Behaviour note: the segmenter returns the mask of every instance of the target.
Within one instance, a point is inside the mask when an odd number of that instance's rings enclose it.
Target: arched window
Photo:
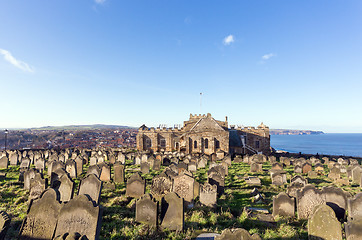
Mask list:
[[[198,148],[197,147],[197,141],[195,139],[194,144],[194,149]]]
[[[208,139],[206,138],[204,143],[205,145],[204,144],[206,150],[207,148],[208,150]]]
[[[220,148],[220,143],[216,138],[215,140],[215,148],[218,149]]]

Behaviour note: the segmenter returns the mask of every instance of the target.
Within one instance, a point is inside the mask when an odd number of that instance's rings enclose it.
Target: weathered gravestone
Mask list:
[[[216,185],[217,186],[217,190],[218,194],[222,194],[224,193],[225,181],[224,176],[219,173],[220,172],[214,171],[210,173],[209,172],[208,179],[208,183],[212,185]]]
[[[351,219],[358,219],[356,218],[362,219],[362,193],[359,193],[354,196],[354,197],[347,200],[348,212],[348,217]]]
[[[342,240],[342,234],[341,223],[337,219],[333,210],[328,206],[323,204],[315,207],[312,216],[308,220],[308,238],[312,240]]]
[[[352,169],[351,173],[352,177],[352,183],[355,184],[360,184],[362,172],[362,167],[358,165],[357,165]]]
[[[294,198],[289,197],[286,193],[282,192],[275,196],[273,198],[273,216],[277,216],[277,215],[281,216],[290,217],[294,217],[295,215],[295,202]]]
[[[88,240],[88,239],[84,234],[83,236],[77,232],[74,232],[70,233],[64,233],[63,235],[59,235],[54,238],[54,240],[65,240],[63,239],[68,240]]]
[[[121,152],[118,153],[117,161],[121,163],[123,165],[124,165],[126,160],[126,156]]]
[[[32,168],[33,169],[31,169],[24,171],[23,176],[24,174],[24,189],[25,189],[29,190],[30,188],[30,180],[34,178],[36,173],[38,173],[38,171],[37,170]]]
[[[176,193],[172,192],[170,192],[162,198],[161,207],[161,227],[163,228],[167,228],[171,230],[173,230],[182,231],[184,226],[184,210],[183,199],[179,197]]]
[[[197,170],[196,162],[192,161],[190,161],[188,165],[188,171],[192,172],[196,172]]]
[[[92,174],[90,174],[80,182],[79,191],[78,190],[78,195],[87,195],[97,206],[99,203],[102,187],[102,182],[96,175]]]
[[[154,160],[153,168],[154,170],[159,171],[161,168],[161,160],[157,158]]]
[[[294,173],[302,173],[302,167],[299,165],[295,165],[294,168]]]
[[[65,169],[65,164],[63,162],[57,161],[53,161],[55,162],[51,162],[50,165],[50,169],[48,169],[48,176],[51,176],[52,172],[54,172],[59,169]]]
[[[264,171],[262,169],[262,163],[252,162],[250,166],[250,172],[260,172]]]
[[[141,177],[139,173],[134,173],[134,174],[130,176],[131,177],[127,180],[126,189],[126,195],[127,197],[138,198],[145,194],[145,188],[146,184],[145,180]]]
[[[315,166],[315,171],[319,174],[323,174],[324,172],[324,167],[321,163],[317,163]]]
[[[314,185],[308,184],[300,190],[297,191],[297,205],[298,219],[307,219],[311,216],[313,209],[317,206],[325,203],[325,197],[322,191],[316,189]]]
[[[285,184],[286,182],[287,184],[287,179],[286,172],[282,170],[272,170],[274,169],[270,170],[271,178],[273,186],[274,185],[280,186]]]
[[[111,169],[110,165],[106,164],[107,163],[103,163],[98,166],[102,169],[101,170],[100,180],[106,182],[110,182],[111,180]]]
[[[241,228],[237,228],[235,229],[226,229],[222,231],[221,235],[215,237],[215,240],[261,240],[260,236],[257,234],[250,235],[250,233],[246,230]]]
[[[16,165],[14,166],[18,165],[19,161],[19,157],[17,153],[12,153],[12,155],[11,153],[9,157],[10,163],[10,165]]]
[[[161,174],[157,176],[152,179],[151,192],[152,196],[154,196],[157,200],[161,200],[161,198],[167,194],[172,191],[172,181],[170,177],[165,173],[161,173]]]
[[[39,158],[35,159],[34,163],[35,167],[39,172],[43,172],[43,171],[45,168],[45,162],[44,158],[40,157],[42,158]]]
[[[340,173],[341,173],[339,168],[335,167],[334,167],[330,170],[330,174],[329,172],[328,177],[334,180],[340,179]]]
[[[57,169],[56,171],[52,172],[50,182],[50,186],[55,189],[57,189],[58,188],[60,184],[60,180],[61,176],[65,175],[69,175],[68,174],[65,170],[66,169]]]
[[[309,163],[304,163],[302,166],[302,170],[303,174],[307,173],[311,171],[312,171],[312,165]]]
[[[101,173],[102,169],[97,165],[92,165],[91,167],[90,165],[87,171],[87,174],[85,175],[89,175],[93,174],[95,175],[99,178],[101,175]]]
[[[343,220],[345,217],[345,213],[347,209],[347,206],[348,194],[341,189],[336,187],[323,187],[322,190],[325,200],[325,204],[332,208],[334,211],[337,218]]]
[[[124,183],[124,175],[125,177],[124,165],[123,165],[120,163],[115,163],[114,166],[114,182],[119,183]]]
[[[57,189],[59,191],[60,197],[60,201],[64,203],[69,201],[73,198],[74,190],[74,183],[70,177],[66,174],[63,174],[59,179],[60,184]]]
[[[348,222],[345,222],[344,224],[346,236],[346,240],[358,240],[362,239],[362,230],[361,232],[362,226],[362,218],[360,217],[359,217],[352,219],[348,219]]]
[[[309,171],[308,173],[308,177],[311,178],[317,178],[318,176],[318,174],[314,171]]]
[[[97,157],[95,156],[91,156],[89,159],[89,165],[92,166],[96,165],[98,161]]]
[[[304,177],[303,177],[299,175],[297,175],[293,177],[290,182],[293,183],[300,183],[303,187],[307,184],[308,184],[307,178],[306,180]]]
[[[261,180],[257,177],[256,177],[249,176],[245,178],[245,181],[247,185],[252,186],[260,186],[261,184]]]
[[[150,164],[147,162],[141,162],[140,166],[141,170],[142,173],[144,174],[148,174],[150,169]]]
[[[174,178],[173,187],[173,191],[179,195],[177,196],[179,196],[185,200],[188,204],[192,202],[194,197],[194,178],[190,176],[185,174],[186,173],[181,173],[181,174],[175,177]]]
[[[55,236],[63,235],[65,233],[78,233],[87,237],[87,239],[98,239],[100,231],[101,225],[101,214],[99,206],[94,206],[92,201],[85,195],[78,195],[62,206],[59,213]]]
[[[158,212],[158,202],[154,200],[150,194],[146,194],[142,196],[136,201],[136,215],[135,219],[137,223],[138,222],[146,224],[152,226],[157,226]]]
[[[41,174],[36,172],[34,178],[30,179],[30,187],[29,196],[29,200],[40,198],[41,194],[44,192],[47,187],[47,179],[43,179]]]
[[[217,199],[217,187],[216,185],[212,185],[208,183],[206,183],[200,185],[200,194],[199,199],[201,204],[211,207],[216,207]]]
[[[7,169],[8,167],[9,161],[7,157],[6,156],[2,156],[0,159],[0,169]]]
[[[24,220],[19,233],[19,239],[23,240],[36,239],[52,239],[56,228],[57,224],[58,217],[61,206],[57,199],[57,194],[54,189],[49,189],[45,192],[44,192],[41,198],[32,202],[27,216]]]
[[[4,240],[8,229],[10,224],[11,220],[7,213],[3,211],[0,211],[0,240]]]
[[[30,165],[31,161],[29,158],[23,158],[20,164],[20,168],[24,169],[28,169]]]
[[[67,172],[68,172],[70,177],[73,178],[77,178],[77,171],[76,162],[73,160],[67,160],[65,167],[66,171]]]
[[[77,175],[79,175],[83,173],[83,159],[81,157],[77,156],[74,161],[75,161],[76,165],[77,173]]]
[[[278,162],[274,162],[272,165],[272,169],[275,170],[283,170],[283,164]]]

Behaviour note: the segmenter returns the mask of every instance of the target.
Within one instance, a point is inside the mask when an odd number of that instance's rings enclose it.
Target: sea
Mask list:
[[[358,157],[362,157],[362,133],[327,133],[323,134],[303,135],[271,135],[271,147],[277,150],[281,150],[293,153],[311,154],[336,155]]]

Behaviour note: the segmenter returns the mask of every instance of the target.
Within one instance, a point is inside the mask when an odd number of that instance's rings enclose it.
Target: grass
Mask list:
[[[248,217],[243,207],[253,207],[264,208],[272,212],[272,198],[280,192],[286,192],[286,186],[272,186],[268,170],[272,169],[270,163],[263,163],[263,173],[249,173],[250,165],[243,163],[233,163],[229,168],[229,173],[225,180],[225,193],[218,197],[217,207],[213,209],[200,205],[197,197],[194,208],[185,210],[185,229],[181,232],[162,230],[135,222],[135,199],[125,197],[126,183],[116,184],[116,190],[102,189],[101,204],[103,213],[100,239],[192,239],[204,232],[220,232],[226,228],[244,228],[252,234],[257,233],[264,239],[307,239],[307,220],[289,219],[279,217],[275,218],[275,224],[266,224],[253,217]],[[28,191],[23,189],[23,184],[18,181],[19,175],[19,166],[9,166],[9,168],[0,170],[7,173],[6,180],[1,180],[0,191],[0,210],[5,211],[9,214],[12,220],[7,236],[8,239],[16,239],[21,226],[22,221],[26,216],[28,205]],[[262,185],[258,188],[266,201],[256,204],[250,194],[254,187],[249,187],[242,178],[246,176],[260,176]],[[326,186],[334,186],[333,181],[327,178],[328,170],[325,170],[325,174],[315,179],[310,179],[305,175],[309,183],[313,183],[319,188]],[[165,167],[161,166],[160,172],[152,170],[147,174],[141,174],[146,181],[146,193],[150,193],[150,188],[153,177],[161,173]],[[195,178],[200,184],[207,181],[207,169],[200,169],[194,174]],[[127,159],[126,164],[126,178],[128,178],[138,166],[131,165],[131,161]],[[359,186],[338,186],[354,195],[360,191]],[[289,180],[294,173],[293,166],[288,166],[285,169]],[[81,179],[85,174],[84,172],[75,182],[76,193]],[[87,166],[83,170],[86,172]]]

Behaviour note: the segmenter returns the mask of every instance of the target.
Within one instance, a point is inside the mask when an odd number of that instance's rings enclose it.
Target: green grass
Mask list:
[[[275,224],[269,225],[249,216],[243,211],[243,207],[254,207],[265,208],[272,212],[272,198],[280,192],[286,191],[286,186],[272,186],[269,171],[271,164],[265,162],[263,166],[264,173],[249,173],[250,165],[243,163],[234,163],[229,168],[229,173],[225,180],[225,192],[218,199],[217,207],[213,209],[200,205],[197,197],[194,208],[185,211],[185,230],[181,232],[162,230],[135,222],[135,206],[136,200],[125,197],[126,187],[124,183],[116,185],[116,190],[102,189],[101,202],[103,213],[100,239],[193,239],[199,234],[205,232],[220,232],[226,228],[244,228],[252,234],[257,233],[264,239],[307,239],[307,220],[289,219],[279,217],[275,219]],[[18,181],[19,173],[19,166],[9,166],[9,168],[0,170],[7,173],[6,180],[1,180],[0,191],[0,210],[5,211],[9,214],[12,220],[7,239],[15,239],[20,229],[22,221],[26,216],[28,205],[28,191],[23,190],[23,184]],[[263,194],[265,201],[261,203],[254,203],[250,193],[254,187],[249,187],[242,178],[246,176],[256,176],[260,177],[262,184],[258,189]],[[320,176],[316,179],[308,179],[308,183],[312,183],[320,188],[324,186],[334,186],[333,182],[327,178],[328,170],[326,170],[324,176]],[[162,166],[160,171],[151,170],[149,174],[141,174],[146,180],[146,193],[150,193],[150,188],[153,177],[161,173],[166,168]],[[201,183],[207,182],[207,168],[198,170],[194,175],[196,180]],[[354,194],[360,191],[359,186],[340,186],[344,190]],[[289,180],[293,174],[293,165],[285,168]],[[126,161],[127,168],[135,169],[139,166],[131,166],[131,160]],[[77,192],[80,180],[75,179],[75,192]],[[126,171],[127,179],[134,171]],[[85,176],[84,172],[80,178]],[[86,172],[87,166],[83,170]]]

